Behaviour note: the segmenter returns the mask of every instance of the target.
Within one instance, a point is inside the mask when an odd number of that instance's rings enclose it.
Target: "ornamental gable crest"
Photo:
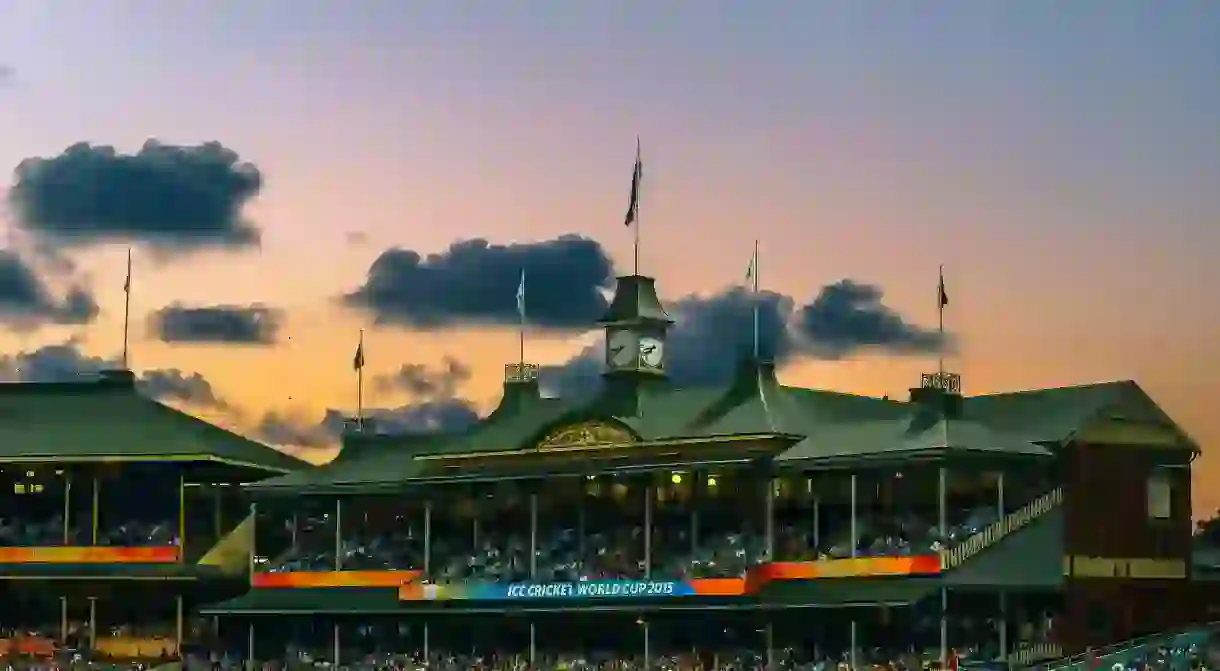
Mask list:
[[[606,445],[631,443],[635,441],[634,436],[628,431],[621,427],[605,422],[594,421],[580,424],[566,426],[556,429],[546,436],[538,445],[537,450],[547,450],[589,447]]]

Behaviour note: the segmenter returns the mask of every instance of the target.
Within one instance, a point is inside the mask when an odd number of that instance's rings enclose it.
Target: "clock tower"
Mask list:
[[[606,314],[599,322],[605,330],[606,343],[606,378],[611,379],[623,379],[638,380],[663,378],[665,373],[665,341],[667,330],[674,322],[665,311],[656,293],[654,278],[630,275],[617,278],[616,292]]]

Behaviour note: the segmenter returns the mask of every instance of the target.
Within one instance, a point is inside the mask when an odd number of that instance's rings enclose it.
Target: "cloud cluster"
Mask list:
[[[373,380],[374,389],[384,392],[401,391],[418,398],[447,398],[455,395],[457,387],[470,379],[472,371],[468,366],[447,355],[443,360],[439,369],[432,368],[424,364],[414,363],[402,364],[398,370],[392,373],[376,376]]]
[[[603,247],[596,241],[576,235],[566,235],[549,241],[496,245],[482,238],[455,243],[442,253],[425,256],[412,250],[392,249],[383,252],[370,266],[364,284],[342,298],[345,304],[372,313],[377,323],[431,329],[475,323],[512,324],[519,320],[515,298],[523,270],[526,275],[525,308],[532,327],[560,329],[584,328],[602,316],[607,306],[604,290],[613,283],[613,264]]]
[[[16,328],[31,328],[48,324],[77,325],[89,323],[99,314],[99,307],[92,293],[86,288],[78,284],[72,285],[62,297],[57,297],[32,265],[19,254],[11,250],[0,250],[0,320]]]
[[[467,365],[451,357],[445,357],[439,368],[417,363],[403,363],[397,371],[373,377],[373,386],[377,391],[405,393],[411,401],[397,406],[363,408],[363,414],[372,420],[377,433],[411,433],[450,432],[462,429],[478,421],[479,415],[472,402],[458,395],[458,387],[471,378],[471,370]],[[354,413],[330,407],[320,420],[288,413],[272,411],[263,416],[256,428],[256,434],[271,443],[318,447],[331,446],[342,436],[346,420]]]
[[[0,356],[0,382],[71,382],[82,381],[104,370],[121,368],[121,362],[116,358],[91,356],[82,352],[74,340],[62,343],[47,345],[31,350]],[[224,411],[230,410],[231,406],[218,395],[208,380],[198,373],[188,373],[176,368],[147,370],[139,374],[136,381],[137,390],[152,398],[177,402],[198,407]]]
[[[214,141],[196,146],[173,146],[150,140],[135,154],[122,154],[112,147],[78,143],[56,156],[25,159],[17,166],[9,198],[20,227],[54,248],[76,247],[115,242],[139,242],[166,254],[208,248],[239,248],[259,245],[260,231],[242,216],[243,209],[261,190],[264,178],[255,166],[241,161],[237,153]]]
[[[281,311],[259,304],[243,306],[231,305],[190,306],[176,303],[150,313],[148,324],[150,335],[167,343],[223,344],[252,345],[271,345],[277,342],[283,316]]]
[[[82,352],[74,340],[0,357],[0,382],[72,382],[88,379],[101,371],[122,367],[116,358],[91,356]],[[477,411],[468,400],[450,397],[437,397],[399,406],[366,409],[365,414],[374,418],[380,431],[412,433],[458,429],[477,421]],[[243,413],[220,395],[203,375],[174,368],[145,370],[136,379],[137,390],[151,398],[230,414],[241,422]],[[333,445],[342,433],[345,413],[337,409],[328,409],[321,420],[304,418],[281,412],[268,412],[255,422],[254,435],[270,443],[293,446],[317,447]],[[461,366],[453,361],[454,370]]]

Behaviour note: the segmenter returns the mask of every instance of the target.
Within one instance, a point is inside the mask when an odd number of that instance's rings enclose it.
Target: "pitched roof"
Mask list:
[[[898,418],[839,423],[812,434],[778,457],[776,461],[811,460],[835,460],[869,458],[931,456],[947,453],[1047,457],[1051,453],[1044,447],[995,430],[973,421],[916,411]]]
[[[121,377],[84,382],[58,383],[0,383],[0,461],[76,460],[213,461],[235,466],[284,472],[307,468],[310,464],[265,445],[246,438],[136,393],[132,379]]]
[[[1186,444],[1197,450],[1197,445],[1155,402],[1135,381],[1123,380],[1084,385],[976,396],[964,400],[964,412],[986,424],[1031,442],[1048,443],[1066,442],[1093,421],[1114,418],[1159,424],[1171,428],[1178,433]]]
[[[771,365],[746,362],[730,383],[683,389],[659,379],[628,389],[630,404],[615,396],[625,389],[609,389],[600,397],[580,401],[542,398],[535,380],[507,382],[501,403],[488,417],[461,433],[414,436],[350,437],[336,460],[321,468],[256,483],[254,490],[285,491],[393,487],[427,475],[418,457],[452,456],[528,450],[554,430],[589,421],[610,421],[626,427],[643,443],[750,435],[788,437],[795,443],[776,460],[793,463],[820,460],[828,463],[869,459],[896,459],[914,455],[935,456],[947,453],[1036,458],[1050,455],[1044,444],[1062,442],[1093,418],[1121,409],[1126,418],[1170,422],[1166,416],[1134,383],[1126,382],[968,398],[953,397],[959,406],[951,415],[930,414],[915,403],[779,385]]]

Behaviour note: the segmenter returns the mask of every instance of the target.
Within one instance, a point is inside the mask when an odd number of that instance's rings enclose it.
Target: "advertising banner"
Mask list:
[[[417,582],[403,582],[399,588],[399,600],[404,601],[437,601],[460,600],[497,601],[617,599],[621,600],[696,597],[727,597],[754,594],[771,581],[805,580],[936,574],[940,572],[939,556],[928,555],[905,557],[876,557],[824,560],[808,562],[774,562],[753,567],[745,578],[699,579],[684,581],[644,580],[610,580],[571,582],[525,583],[491,583],[432,584]]]
[[[12,547],[0,548],[0,564],[163,564],[179,562],[179,548],[175,546],[159,546],[157,547]]]
[[[255,573],[252,579],[252,586],[256,588],[316,588],[339,587],[386,587],[397,588],[404,584],[418,579],[422,572],[415,570],[404,570],[400,571],[340,571],[318,572],[269,572]]]
[[[475,583],[444,585],[414,583],[400,587],[400,600],[408,601],[457,600],[506,601],[542,600],[647,599],[698,596],[698,581],[614,580],[609,581],[556,582],[540,583]]]

